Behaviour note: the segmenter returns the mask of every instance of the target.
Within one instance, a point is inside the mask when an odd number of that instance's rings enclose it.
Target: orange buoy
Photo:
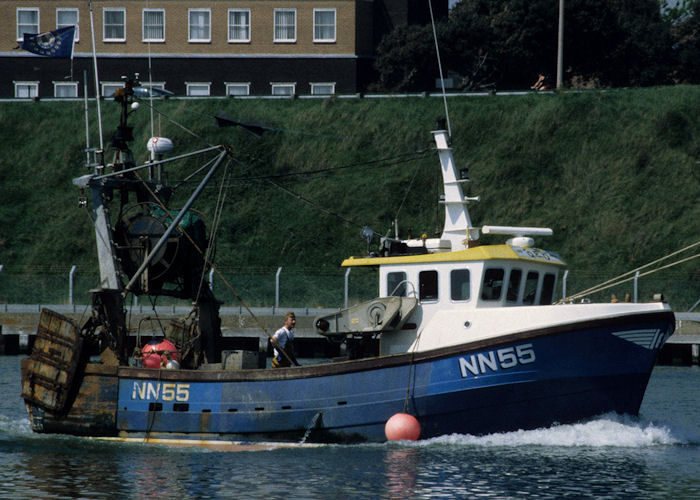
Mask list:
[[[403,413],[396,413],[385,423],[385,435],[389,441],[402,440],[407,440],[414,441],[418,439],[421,431],[419,423],[415,417],[409,414]]]
[[[150,368],[156,368],[165,367],[170,360],[176,360],[178,359],[176,346],[173,343],[166,339],[154,339],[147,344],[142,350],[142,366]]]

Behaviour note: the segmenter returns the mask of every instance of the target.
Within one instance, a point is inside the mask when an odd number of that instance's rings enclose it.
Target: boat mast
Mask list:
[[[463,184],[470,182],[467,169],[457,170],[449,143],[448,131],[444,130],[432,131],[437,148],[441,165],[444,188],[444,199],[440,202],[445,205],[445,220],[441,240],[450,241],[452,251],[464,249],[469,247],[470,242],[477,240],[479,236],[478,228],[473,228],[467,208],[468,201],[479,201],[479,197],[464,197]]]

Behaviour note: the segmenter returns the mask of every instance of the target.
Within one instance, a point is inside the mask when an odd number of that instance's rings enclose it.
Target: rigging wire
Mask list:
[[[329,215],[336,217],[345,222],[351,225],[353,225],[362,229],[362,228],[366,227],[344,217],[325,208],[297,193],[271,180],[268,180],[269,183],[278,188],[282,190],[301,201],[308,204]]]
[[[206,140],[202,135],[197,133],[171,118],[168,115],[161,111],[156,107],[147,103],[144,104],[151,106],[151,109],[157,113],[158,113],[159,117],[164,117],[168,121],[194,137],[203,141],[206,145],[210,147],[214,147],[214,144]]]
[[[340,139],[350,139],[355,137],[353,136],[342,136],[334,134],[326,134],[301,130],[283,129],[271,127],[261,124],[255,124],[265,131],[270,132],[285,133],[303,135],[315,137],[320,137]],[[184,111],[208,118],[212,118],[216,119],[217,117],[213,115],[192,109],[183,108]]]
[[[686,262],[695,258],[700,257],[700,253],[682,259],[651,270],[636,276],[631,276],[623,280],[623,278],[654,265],[674,256],[689,250],[700,245],[700,240],[681,249],[625,273],[587,289],[583,291],[560,300],[557,303],[569,302],[604,290],[632,280],[639,277],[646,276],[661,270],[669,268],[682,263]]]
[[[394,156],[354,163],[336,167],[330,167],[306,171],[289,172],[285,173],[231,178],[231,181],[242,181],[265,180],[299,176],[309,176],[333,172],[341,170],[359,167],[368,167],[379,163],[386,162],[386,166],[391,166],[416,160],[420,157],[431,151],[430,147],[413,152],[407,153],[402,153]]]
[[[204,250],[202,250],[189,233],[178,224],[177,228],[189,241],[195,249],[202,257],[204,261],[217,275],[223,283],[236,298],[246,310],[252,318],[269,338],[273,337],[263,322],[259,319],[218,268],[207,257]],[[161,199],[152,191],[148,183],[143,181],[145,187],[149,192],[158,205],[159,204],[164,211],[168,211]],[[281,351],[291,364],[292,360],[286,352],[283,350]]]
[[[429,9],[430,13],[432,29],[437,59],[439,69],[441,86],[442,90],[442,95],[444,103],[446,118],[448,137],[452,136],[451,132],[451,128],[447,103],[445,87],[440,55],[435,24],[432,5],[432,1],[428,0]]]
[[[216,237],[221,221],[221,216],[225,203],[227,191],[224,189],[231,162],[229,161],[225,166],[221,181],[213,218],[211,231],[210,232],[211,236],[205,251],[204,261],[214,261],[213,255],[216,244]],[[200,277],[199,285],[197,293],[197,297],[199,297],[204,283],[206,267],[203,267]]]
[[[290,174],[284,174],[265,176],[250,177],[249,179],[264,179],[269,183],[301,201],[327,214],[337,218],[351,225],[364,229],[367,225],[360,224],[351,220],[324,207],[280,184],[271,179],[286,177],[290,175],[301,175],[323,173],[357,166],[374,164],[383,161],[391,160],[400,158],[400,160],[387,165],[394,165],[410,161],[414,161],[431,149],[427,148],[417,152],[401,154],[396,156],[372,161],[361,164],[355,164],[344,166],[317,170],[309,172],[302,172]],[[400,210],[417,175],[420,165],[418,165],[406,192],[406,195],[399,208]],[[232,179],[236,181],[242,179]]]
[[[398,216],[408,196],[408,195],[420,169],[420,164],[416,166],[414,173],[404,195],[404,197],[399,206],[395,214],[394,220],[398,219]]]

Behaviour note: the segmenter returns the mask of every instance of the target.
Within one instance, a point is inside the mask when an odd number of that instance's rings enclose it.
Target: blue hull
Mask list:
[[[173,371],[126,368],[118,369],[118,401],[116,413],[116,430],[119,435],[170,438],[245,440],[297,440],[307,433],[309,441],[384,441],[384,424],[394,413],[406,411],[415,415],[421,423],[422,439],[452,433],[481,434],[546,426],[556,422],[573,422],[607,412],[637,414],[659,349],[674,328],[673,314],[661,313],[653,316],[600,321],[521,333],[502,338],[427,352],[288,369],[223,372]]]

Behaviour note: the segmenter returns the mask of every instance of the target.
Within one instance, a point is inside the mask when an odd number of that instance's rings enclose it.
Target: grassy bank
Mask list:
[[[650,262],[700,239],[700,87],[663,88],[553,95],[449,98],[454,152],[458,166],[470,168],[469,195],[482,197],[470,210],[475,225],[490,224],[552,227],[555,235],[537,244],[557,252],[569,263],[569,293]],[[364,254],[367,246],[359,235],[365,225],[384,235],[397,217],[402,235],[432,234],[442,226],[442,210],[436,203],[441,190],[439,164],[431,146],[430,132],[444,112],[439,98],[397,99],[263,100],[176,100],[155,102],[155,134],[168,136],[177,144],[175,154],[222,141],[230,143],[237,157],[228,170],[226,206],[218,235],[217,260],[228,276],[270,274],[279,266],[298,274],[336,281],[342,273],[337,266],[344,257]],[[65,274],[75,264],[85,276],[95,272],[94,243],[87,211],[77,208],[78,191],[70,181],[83,173],[85,136],[83,103],[0,103],[2,154],[0,161],[0,265],[0,301],[18,301],[9,291],[12,276]],[[700,267],[695,260],[640,280],[640,299],[662,290],[675,308],[685,310],[700,297]],[[258,140],[236,128],[217,128],[213,116],[219,108],[242,121],[259,121],[274,129]],[[136,135],[133,147],[138,161],[145,159],[150,116],[147,103],[131,116]],[[109,137],[119,117],[116,103],[103,102],[104,134]],[[212,213],[218,191],[210,188],[199,206],[207,216]],[[604,292],[599,299],[631,292],[632,285]],[[256,295],[254,277],[237,291]],[[180,171],[169,171],[171,179],[180,179]],[[336,297],[312,299],[336,302]]]

